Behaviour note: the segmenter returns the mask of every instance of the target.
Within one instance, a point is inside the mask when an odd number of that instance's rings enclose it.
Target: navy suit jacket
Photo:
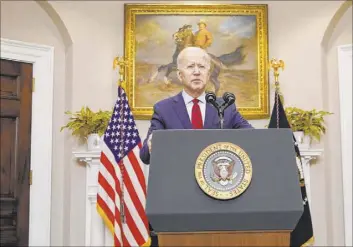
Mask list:
[[[167,129],[192,129],[192,126],[182,94],[181,92],[175,96],[162,100],[154,105],[154,112],[151,120],[151,124],[146,138],[143,143],[143,146],[140,151],[140,159],[146,164],[150,164],[150,155],[147,143],[149,137],[154,130]],[[224,129],[234,129],[253,128],[241,115],[237,110],[234,103],[224,111]],[[212,105],[206,103],[206,108],[204,124],[204,129],[219,129],[219,119],[217,111]]]

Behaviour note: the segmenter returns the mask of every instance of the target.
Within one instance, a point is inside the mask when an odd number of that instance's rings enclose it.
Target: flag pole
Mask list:
[[[124,106],[122,105],[123,101],[123,91],[125,91],[126,84],[125,79],[125,68],[127,65],[127,63],[123,57],[118,57],[118,56],[114,59],[113,64],[113,69],[119,68],[119,78],[117,82],[118,90],[118,103],[120,106],[120,111],[119,113],[120,117],[118,121],[121,123],[125,122],[124,121]],[[120,216],[122,224],[125,224],[126,222],[125,208],[124,195],[125,186],[124,185],[124,175],[125,171],[123,162],[121,161],[119,165],[121,173],[121,182],[120,186],[121,190],[120,201]],[[119,140],[119,151],[122,158],[124,155],[124,148],[125,138],[123,128],[120,128],[119,133],[120,131]],[[123,225],[120,230],[123,231]]]
[[[304,211],[295,228],[291,233],[290,238],[290,247],[305,246],[311,246],[314,242],[314,237],[311,216],[309,204],[306,191],[304,174],[303,169],[303,164],[301,156],[299,147],[295,137],[293,133],[293,139],[296,156],[296,163],[298,171],[302,197],[303,207],[304,205]],[[285,110],[283,106],[283,96],[280,91],[280,87],[278,78],[279,76],[279,69],[284,69],[284,63],[282,60],[272,59],[269,62],[269,67],[273,69],[273,73],[275,81],[275,105],[273,108],[269,126],[271,128],[291,128],[290,124],[286,116]],[[276,110],[276,114],[272,113]]]
[[[279,77],[279,70],[281,67],[283,71],[284,69],[285,64],[284,64],[283,60],[278,60],[274,58],[270,60],[270,67],[272,68],[274,72],[275,84],[275,92],[276,116],[277,128],[279,128],[279,120],[280,122],[279,115],[279,101],[280,89],[278,77]]]
[[[113,80],[117,80],[118,95],[111,120],[110,129],[108,150],[114,155],[115,165],[115,189],[114,187],[115,199],[114,224],[114,242],[115,246],[125,246],[133,239],[138,243],[144,241],[143,246],[150,246],[150,234],[148,228],[146,228],[148,239],[145,239],[146,235],[141,227],[145,227],[147,218],[145,212],[141,212],[137,215],[130,214],[128,210],[134,210],[139,204],[134,199],[125,201],[125,195],[130,198],[129,193],[133,192],[134,188],[134,184],[139,185],[144,189],[144,185],[140,181],[131,183],[129,176],[137,176],[135,169],[142,169],[142,164],[135,155],[135,150],[140,148],[141,142],[137,128],[130,110],[126,91],[127,87],[125,76],[128,68],[131,64],[127,58],[116,56],[113,61],[113,70],[119,72],[114,74],[119,76]],[[129,235],[124,234],[130,229],[140,231],[141,235],[128,233]],[[130,162],[126,160],[131,158],[136,159],[136,162]],[[120,237],[119,235],[118,224],[120,229]],[[142,222],[138,221],[140,218]]]

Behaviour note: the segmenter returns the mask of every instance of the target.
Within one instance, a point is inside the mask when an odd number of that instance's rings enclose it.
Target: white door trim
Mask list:
[[[31,134],[31,168],[33,172],[32,183],[30,187],[29,232],[29,246],[50,246],[51,193],[51,177],[52,155],[52,132],[53,98],[53,70],[54,48],[47,46],[5,39],[1,38],[1,58],[29,63],[33,63],[33,76],[35,79],[35,89],[32,95],[32,111]]]
[[[338,57],[339,79],[340,116],[341,126],[341,148],[342,162],[343,184],[344,215],[345,237],[345,246],[352,246],[352,44],[337,47],[338,49]]]

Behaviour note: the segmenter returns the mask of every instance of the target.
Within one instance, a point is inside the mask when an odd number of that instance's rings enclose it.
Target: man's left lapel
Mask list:
[[[216,118],[218,114],[217,115],[217,110],[211,105],[208,103],[206,103],[206,109],[205,116],[204,129],[211,129],[215,127],[214,123],[216,123]]]

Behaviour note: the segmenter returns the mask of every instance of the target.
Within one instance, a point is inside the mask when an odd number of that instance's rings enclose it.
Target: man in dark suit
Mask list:
[[[175,96],[162,100],[154,105],[154,113],[151,120],[151,124],[146,138],[140,151],[140,158],[145,164],[149,164],[150,160],[150,153],[152,150],[151,140],[153,131],[163,129],[215,129],[219,128],[219,120],[217,110],[211,105],[206,103],[205,96],[205,88],[210,75],[211,59],[207,52],[200,48],[196,47],[187,47],[181,51],[177,59],[177,65],[178,69],[177,73],[179,80],[184,84],[184,90]],[[234,103],[224,111],[224,128],[232,129],[253,128],[241,115],[237,110]]]

